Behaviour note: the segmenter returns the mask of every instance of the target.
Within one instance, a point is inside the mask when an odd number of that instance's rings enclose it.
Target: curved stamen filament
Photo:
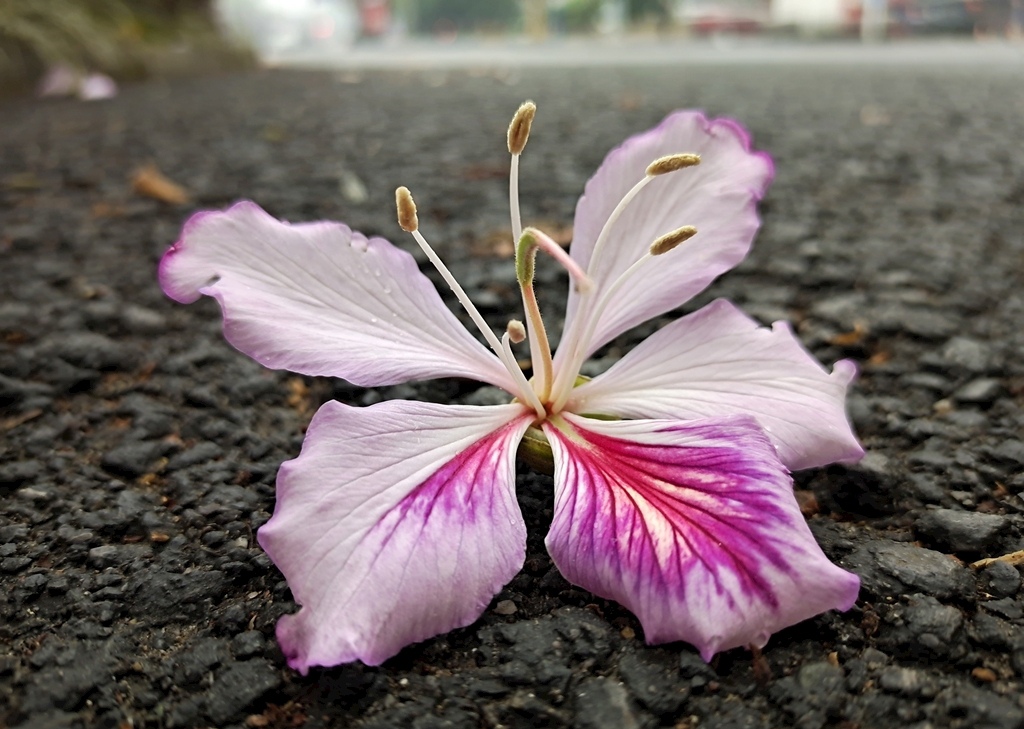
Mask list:
[[[651,243],[647,252],[618,277],[601,295],[593,309],[593,315],[587,319],[577,346],[572,352],[567,368],[562,371],[564,378],[571,375],[573,381],[566,383],[565,379],[560,379],[556,384],[554,407],[553,412],[558,412],[566,403],[575,383],[579,371],[587,354],[584,343],[592,341],[597,325],[611,301],[628,280],[635,276],[647,261],[654,257],[667,254],[697,234],[698,230],[695,226],[686,225],[661,236]]]
[[[516,270],[528,324],[533,368],[536,379],[536,391],[545,402],[548,398],[554,381],[551,349],[533,286],[537,250],[543,250],[563,265],[573,278],[579,291],[589,291],[593,284],[575,261],[551,238],[537,229],[528,228],[518,240],[516,251]]]
[[[521,393],[520,397],[536,412],[539,418],[544,419],[546,415],[545,408],[532,388],[518,364],[510,345],[511,335],[507,330],[501,339],[502,353],[499,355],[506,367],[512,374]]]
[[[587,273],[591,273],[594,261],[599,260],[600,252],[609,236],[612,228],[628,205],[656,176],[646,175],[631,188],[615,207],[602,228],[590,256]]]
[[[580,369],[587,354],[586,349],[582,344],[592,339],[597,323],[602,317],[606,308],[614,296],[633,275],[655,255],[648,251],[617,278],[601,295],[585,325],[565,369],[561,370],[562,375],[557,383],[554,395],[553,412],[559,412],[565,405],[571,393]]]
[[[574,384],[584,357],[586,345],[605,306],[585,307],[588,291],[581,291],[571,327],[565,331],[559,348],[561,353],[563,347],[569,353],[568,366],[559,370],[553,388],[556,393],[560,393],[556,401],[556,410],[563,406]],[[655,160],[646,168],[645,176],[632,187],[617,204],[602,227],[589,258],[587,274],[592,276],[594,263],[598,260],[615,224],[629,204],[649,183],[657,177],[701,164],[701,156],[693,153],[682,153],[665,156]],[[648,258],[650,253],[634,263],[611,287],[620,286],[622,281],[635,267]],[[600,301],[607,302],[607,290]]]
[[[400,226],[412,235],[429,260],[449,286],[476,326],[511,376],[519,391],[519,396],[538,412],[538,416],[545,416],[545,411],[515,360],[511,355],[510,347],[502,344],[461,286],[418,229],[418,219],[415,204],[407,188],[399,187],[396,191],[396,204]]]
[[[601,230],[590,256],[587,273],[590,274],[595,261],[599,259],[600,252],[609,236],[614,225],[629,204],[655,177],[648,174],[633,186],[619,202],[609,216]],[[582,332],[594,316],[588,316],[584,303],[587,298],[587,292],[582,291],[580,296],[571,328],[564,332],[559,349],[565,348],[569,353],[569,362],[575,362],[578,357]],[[557,392],[565,391],[566,397],[578,373],[571,366],[559,370],[553,389]]]

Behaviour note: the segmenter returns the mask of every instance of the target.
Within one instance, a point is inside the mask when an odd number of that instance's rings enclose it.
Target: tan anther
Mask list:
[[[646,175],[651,176],[656,176],[665,174],[689,167],[699,165],[701,161],[700,155],[691,153],[683,153],[661,157],[650,164],[647,168]]]
[[[521,154],[526,145],[536,111],[536,105],[531,101],[526,101],[517,110],[508,128],[508,148],[510,153],[514,155]]]
[[[513,319],[508,322],[506,330],[512,343],[517,344],[523,342],[526,338],[527,333],[524,325],[521,321]]]
[[[395,194],[398,220],[400,227],[407,232],[414,232],[418,230],[418,222],[417,209],[410,192],[407,187],[401,186],[396,189]]]
[[[682,243],[693,237],[699,231],[693,226],[683,226],[656,239],[650,246],[649,251],[652,256],[656,256],[664,254],[672,250]]]

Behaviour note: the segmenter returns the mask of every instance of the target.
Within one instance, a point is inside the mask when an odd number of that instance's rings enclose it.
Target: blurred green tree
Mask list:
[[[0,4],[0,67],[29,69],[61,62],[80,67],[108,68],[118,61],[123,52],[121,34],[133,20],[133,14],[121,0],[2,0]]]
[[[0,77],[32,77],[48,66],[60,63],[81,69],[139,72],[141,64],[139,51],[148,43],[164,41],[198,31],[213,35],[209,0],[62,0],[0,0]]]

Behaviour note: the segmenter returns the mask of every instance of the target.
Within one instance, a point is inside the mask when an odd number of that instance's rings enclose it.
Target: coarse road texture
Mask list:
[[[1004,561],[976,569],[971,562],[1022,550],[1024,466],[1024,92],[1019,73],[982,65],[704,64],[621,68],[263,72],[131,87],[110,103],[5,101],[0,115],[0,725],[16,727],[579,727],[1005,728],[1024,727],[1024,600],[1019,569]],[[176,305],[155,284],[156,263],[190,212],[248,198],[288,220],[337,219],[410,247],[393,218],[393,190],[406,184],[417,197],[422,227],[497,329],[519,313],[508,239],[505,128],[517,104],[530,97],[540,108],[522,169],[524,218],[564,238],[581,188],[608,150],[680,106],[741,119],[779,169],[763,208],[764,226],[750,258],[687,307],[728,296],[764,322],[785,318],[824,363],[851,356],[863,366],[848,405],[869,454],[862,464],[795,474],[812,530],[829,556],[864,579],[860,600],[848,614],[826,614],[773,636],[759,664],[744,650],[729,651],[706,666],[686,644],[645,647],[640,626],[626,610],[570,586],[555,572],[542,544],[552,507],[551,480],[522,470],[517,488],[530,532],[526,566],[474,625],[409,648],[380,668],[349,665],[300,676],[286,667],[272,633],[277,616],[295,609],[283,579],[256,544],[254,533],[273,511],[276,468],[297,454],[310,414],[328,397],[360,405],[398,396],[474,403],[495,396],[467,382],[426,383],[363,391],[341,382],[266,371],[224,343],[216,304]],[[193,203],[176,207],[132,193],[128,179],[148,162],[192,192]],[[559,331],[566,278],[542,261],[540,287],[552,330]],[[603,353],[605,365],[667,318],[630,333]]]

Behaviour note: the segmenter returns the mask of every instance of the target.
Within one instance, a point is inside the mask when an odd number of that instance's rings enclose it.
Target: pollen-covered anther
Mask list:
[[[652,256],[658,256],[667,253],[694,236],[698,232],[696,227],[692,226],[684,226],[659,237],[650,246],[649,251]]]
[[[521,154],[526,145],[536,111],[536,105],[531,101],[526,101],[517,110],[509,126],[507,139],[509,152],[513,155]]]
[[[516,344],[520,344],[526,339],[527,333],[523,322],[518,320],[513,319],[508,322],[506,330],[512,343]]]
[[[400,226],[404,231],[412,233],[418,230],[418,220],[417,209],[411,194],[407,187],[401,186],[396,189],[395,195],[398,221]]]
[[[694,166],[699,165],[701,161],[700,155],[692,153],[682,153],[662,157],[655,160],[646,168],[646,176],[657,176],[673,172],[682,169]]]

